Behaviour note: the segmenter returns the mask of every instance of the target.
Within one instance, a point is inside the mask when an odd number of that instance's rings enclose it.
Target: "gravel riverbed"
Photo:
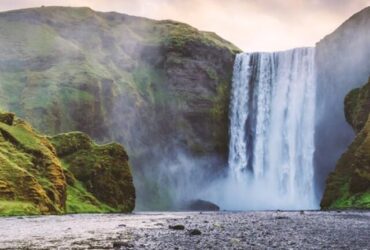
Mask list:
[[[355,211],[329,212],[308,211],[300,212],[265,211],[267,212],[171,212],[121,214],[110,214],[106,215],[94,214],[54,216],[19,217],[0,218],[0,249],[273,249],[370,249],[370,211],[359,212]]]

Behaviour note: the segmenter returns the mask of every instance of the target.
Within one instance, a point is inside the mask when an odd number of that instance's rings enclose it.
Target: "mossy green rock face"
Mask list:
[[[82,183],[84,187],[100,201],[122,212],[129,212],[133,210],[135,206],[135,190],[133,185],[130,167],[128,163],[128,157],[125,151],[121,145],[114,143],[103,145],[97,145],[93,143],[91,139],[84,134],[77,132],[62,134],[50,138],[57,151],[57,155],[62,159],[63,164],[74,177]],[[73,180],[71,185],[74,186]]]
[[[151,173],[158,169],[163,159],[171,159],[178,149],[193,157],[217,157],[219,161],[212,173],[226,164],[228,152],[228,109],[234,57],[240,50],[214,33],[200,31],[186,24],[168,20],[158,21],[111,12],[107,13],[97,12],[87,8],[45,7],[12,11],[0,13],[0,107],[13,112],[30,122],[35,128],[47,134],[56,134],[71,131],[83,131],[99,142],[117,141],[125,146],[132,163],[139,195],[146,194],[154,200],[158,200],[151,188],[151,184],[162,185]],[[171,180],[170,171],[163,171],[167,176]],[[154,207],[144,203],[149,209]]]
[[[66,192],[66,186],[65,177],[59,160],[56,156],[54,148],[46,138],[32,129],[30,125],[19,119],[14,119],[14,114],[6,113],[1,113],[0,118],[0,214],[50,214],[61,213],[65,210]],[[12,123],[8,117],[12,117]]]
[[[50,138],[42,135],[37,132],[27,123],[20,119],[14,117],[14,114],[0,112],[0,215],[60,214],[65,213],[94,212],[129,212],[133,210],[135,202],[135,193],[127,155],[122,146],[114,143],[100,146],[96,145],[89,137],[81,133],[73,133],[63,134]]]
[[[345,112],[347,121],[349,122],[357,133],[356,138],[345,153],[341,157],[338,162],[334,172],[330,174],[327,180],[325,192],[320,206],[325,209],[330,208],[370,208],[370,115],[370,79],[366,85],[359,89],[352,90],[347,96],[345,100]]]
[[[133,157],[148,150],[147,140],[168,145],[170,136],[177,143],[195,153],[217,153],[227,157],[228,117],[228,102],[234,57],[239,49],[211,32],[202,32],[188,25],[170,20],[158,21],[111,12],[109,13],[96,12],[88,8],[44,7],[43,8],[27,9],[0,13],[0,52],[2,56],[0,63],[0,107],[13,112],[30,122],[37,129],[48,134],[54,134],[76,130],[84,132],[101,141],[118,140],[124,144]]]

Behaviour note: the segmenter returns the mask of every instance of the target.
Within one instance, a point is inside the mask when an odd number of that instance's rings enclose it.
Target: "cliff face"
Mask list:
[[[31,214],[38,213],[59,213],[65,210],[66,192],[66,188],[65,177],[59,159],[55,156],[55,151],[48,140],[35,132],[29,125],[21,120],[15,119],[13,114],[9,113],[1,113],[0,118],[0,161],[1,165],[0,172],[0,214],[24,212]]]
[[[20,119],[14,117],[14,113],[0,113],[0,215],[47,214],[53,214],[87,212],[112,212],[116,211],[129,212],[133,210],[135,202],[135,194],[127,156],[121,145],[113,144],[99,146],[93,143],[90,138],[83,134],[79,133],[62,134],[52,138],[47,137],[38,133],[27,123]]]
[[[115,13],[106,13],[96,12],[88,8],[45,7],[0,13],[0,94],[0,106],[13,112],[26,119],[39,130],[48,134],[52,134],[74,130],[80,130],[100,141],[115,140],[125,145],[127,149],[134,167],[138,188],[140,193],[151,192],[147,182],[156,183],[151,174],[164,158],[172,159],[178,150],[195,157],[217,156],[219,162],[213,166],[223,165],[226,161],[228,148],[228,119],[229,89],[231,81],[234,56],[239,51],[236,47],[212,33],[199,31],[188,25],[168,20],[158,21]]]
[[[352,126],[356,133],[356,137],[345,153],[341,157],[337,163],[335,171],[330,174],[327,180],[324,195],[321,204],[321,208],[370,208],[370,115],[370,79],[366,85],[359,89],[352,90],[345,98],[345,112],[348,123]]]
[[[366,82],[370,74],[370,6],[354,15],[331,34],[327,36],[318,43],[316,49],[317,87],[317,94],[315,146],[315,170],[318,187],[318,197],[322,194],[326,177],[336,164],[336,162],[354,138],[354,132],[345,120],[343,102],[346,95],[353,88],[359,87],[361,83]]]
[[[102,145],[97,145],[85,134],[78,132],[69,132],[71,133],[61,134],[50,138],[52,144],[55,148],[58,156],[61,160],[68,177],[66,182],[70,185],[70,189],[76,188],[78,184],[77,180],[81,183],[83,187],[101,202],[120,211],[132,211],[135,206],[135,193],[127,154],[121,145],[113,143]]]

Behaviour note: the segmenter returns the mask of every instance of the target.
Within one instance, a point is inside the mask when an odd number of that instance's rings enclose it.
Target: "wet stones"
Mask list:
[[[188,234],[191,236],[197,236],[201,235],[201,231],[198,229],[192,229],[188,231]]]
[[[134,245],[128,242],[127,242],[121,241],[123,242],[113,242],[113,248],[116,249],[122,249],[133,248],[134,246]]]
[[[179,225],[169,225],[169,229],[176,230],[184,230],[185,228],[185,226],[183,225],[177,224]]]

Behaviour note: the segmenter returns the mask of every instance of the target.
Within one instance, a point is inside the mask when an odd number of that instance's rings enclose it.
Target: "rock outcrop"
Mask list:
[[[356,133],[356,137],[345,153],[341,157],[337,163],[335,171],[330,174],[326,182],[326,189],[321,204],[322,209],[335,208],[370,208],[370,115],[370,78],[368,83],[361,88],[352,90],[345,98],[345,113],[347,121],[353,128]]]
[[[135,190],[133,184],[130,168],[128,161],[128,157],[122,146],[116,143],[112,143],[103,145],[96,145],[87,135],[80,132],[71,132],[51,137],[50,139],[57,152],[57,156],[61,159],[64,166],[69,175],[73,176],[82,183],[86,190],[94,196],[100,201],[120,211],[132,211],[135,206]],[[73,188],[77,184],[71,177],[69,183]]]
[[[197,200],[192,200],[184,202],[183,207],[180,207],[180,210],[191,211],[219,211],[220,209],[220,207],[214,203],[212,203],[212,202],[200,199],[195,199]]]
[[[352,141],[355,135],[345,119],[343,101],[348,92],[366,82],[370,74],[370,34],[369,30],[370,24],[370,7],[368,7],[355,14],[334,31],[317,43],[316,50],[317,88],[317,92],[315,146],[315,169],[318,191],[318,196],[321,197],[325,185],[325,179],[328,173],[332,171],[338,159]]]
[[[89,137],[81,133],[75,133],[63,134],[50,138],[40,134],[24,121],[15,117],[12,113],[0,112],[0,215],[47,214],[55,214],[85,212],[129,212],[133,210],[135,202],[135,193],[127,155],[122,146],[114,143],[100,146],[93,143]]]
[[[111,12],[107,13],[97,12],[88,8],[45,7],[19,10],[0,13],[0,55],[0,107],[9,110],[26,119],[37,129],[48,134],[54,134],[77,130],[87,133],[100,142],[114,140],[124,144],[130,156],[138,182],[138,191],[142,193],[152,191],[147,182],[156,183],[155,179],[147,174],[158,166],[164,158],[171,159],[176,150],[180,150],[194,157],[205,156],[218,158],[220,164],[214,164],[215,168],[225,165],[228,152],[228,116],[229,94],[234,58],[239,49],[213,33],[200,31],[186,24],[168,20],[158,21]]]

